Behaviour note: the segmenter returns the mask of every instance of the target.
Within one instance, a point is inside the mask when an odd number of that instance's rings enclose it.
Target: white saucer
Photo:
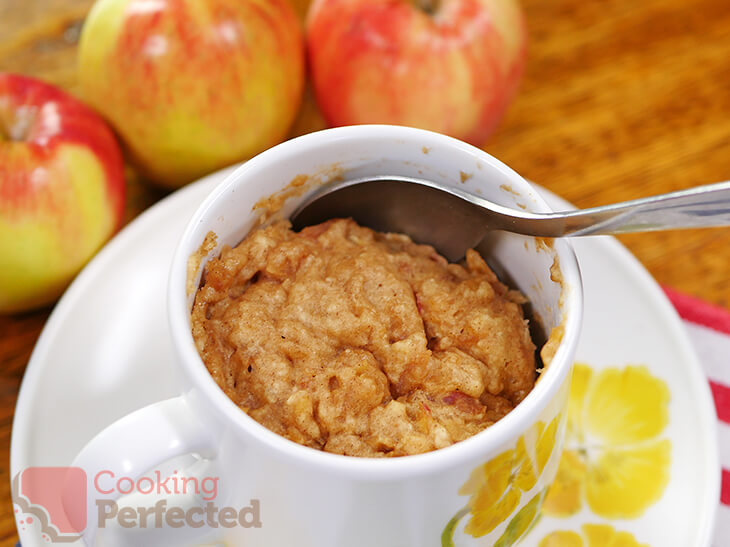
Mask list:
[[[101,429],[132,410],[177,394],[172,348],[169,340],[165,300],[168,267],[179,236],[198,204],[229,171],[221,171],[175,193],[143,213],[111,241],[78,277],[52,312],[31,358],[20,390],[13,427],[11,450],[11,477],[29,466],[68,466],[83,445]],[[670,481],[661,499],[640,518],[611,523],[653,547],[710,546],[719,494],[719,472],[714,411],[707,382],[676,313],[656,283],[630,253],[611,237],[577,238],[575,246],[585,282],[585,324],[576,359],[597,368],[644,363],[652,375],[665,381],[670,390],[669,423],[663,435],[673,443]],[[522,545],[535,545],[550,530],[570,529],[578,520],[543,519]],[[47,545],[37,525],[17,525],[23,546]],[[569,205],[552,195],[554,207],[564,208]]]

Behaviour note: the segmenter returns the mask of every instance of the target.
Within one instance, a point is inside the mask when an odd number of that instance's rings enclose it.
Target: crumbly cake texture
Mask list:
[[[536,380],[535,350],[522,309],[525,297],[501,283],[476,251],[469,250],[464,264],[450,264],[430,246],[415,244],[405,235],[377,233],[346,219],[339,219],[293,232],[285,220],[254,231],[236,248],[225,247],[218,258],[209,261],[192,309],[192,332],[200,355],[216,382],[243,411],[271,430],[302,445],[344,455],[372,457],[413,455],[445,447],[474,435],[503,417],[530,392]]]

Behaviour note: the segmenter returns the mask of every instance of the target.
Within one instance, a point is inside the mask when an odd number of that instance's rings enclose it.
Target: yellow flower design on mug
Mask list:
[[[514,448],[505,451],[473,470],[469,478],[459,490],[460,495],[469,496],[469,500],[464,508],[457,513],[447,525],[442,536],[442,545],[447,546],[453,545],[453,534],[458,523],[463,516],[470,513],[470,518],[464,528],[464,532],[474,537],[481,537],[491,532],[517,509],[523,494],[531,490],[536,484],[552,454],[557,438],[557,432],[560,416],[558,415],[547,426],[542,422],[537,422],[531,431],[519,438]],[[544,499],[546,491],[539,492],[513,517],[503,535],[495,545],[506,547],[517,541],[531,526],[539,516],[539,509]]]
[[[576,364],[570,391],[566,445],[555,481],[549,491],[543,507],[543,514],[561,517],[573,515],[581,509],[584,498],[593,513],[606,518],[635,518],[641,516],[647,508],[660,499],[668,483],[672,444],[659,436],[668,423],[669,390],[663,381],[652,376],[645,366],[628,366],[622,369],[610,368],[597,372],[582,364]]]
[[[586,524],[582,526],[583,536],[573,531],[556,531],[551,533],[542,539],[537,547],[650,547],[646,544],[640,544],[633,535],[627,532],[615,530],[612,526],[604,524]]]

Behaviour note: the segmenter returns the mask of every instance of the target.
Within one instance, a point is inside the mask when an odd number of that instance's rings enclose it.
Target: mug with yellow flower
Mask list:
[[[325,183],[322,173],[334,173],[339,178],[397,175],[428,178],[439,183],[469,190],[501,205],[548,213],[551,208],[526,180],[484,151],[443,135],[406,127],[382,126],[354,126],[313,133],[276,146],[236,169],[202,204],[189,223],[173,259],[168,292],[168,311],[181,391],[177,398],[148,406],[109,426],[82,451],[75,464],[86,469],[124,469],[126,475],[137,476],[169,459],[187,453],[206,453],[225,492],[225,505],[245,507],[255,498],[261,509],[261,528],[203,530],[207,542],[218,541],[233,545],[387,547],[457,545],[513,545],[530,530],[558,468],[566,422],[570,375],[582,319],[582,288],[576,257],[567,241],[548,241],[507,233],[491,233],[480,252],[527,298],[537,339],[547,339],[541,350],[543,366],[533,389],[508,414],[484,430],[456,444],[427,453],[393,458],[362,458],[324,452],[294,443],[259,424],[234,404],[212,378],[196,350],[190,330],[191,297],[187,289],[188,274],[198,280],[209,258],[218,254],[223,245],[235,245],[259,221],[256,203],[288,188],[280,213],[287,217],[314,189],[307,186],[291,191],[292,180],[313,180]],[[209,232],[217,234],[216,245],[191,273],[188,259],[197,252]],[[123,437],[128,442],[110,442]]]

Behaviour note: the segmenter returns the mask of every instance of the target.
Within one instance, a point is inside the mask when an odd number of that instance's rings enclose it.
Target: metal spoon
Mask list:
[[[336,182],[322,187],[301,204],[291,217],[292,225],[297,229],[333,218],[351,217],[359,223],[379,231],[406,233],[415,241],[431,244],[450,261],[460,260],[467,250],[477,245],[490,230],[500,230],[540,237],[555,237],[612,234],[671,229],[730,225],[730,181],[599,207],[551,213],[536,213],[502,206],[460,189],[431,181],[401,176],[379,176]]]

